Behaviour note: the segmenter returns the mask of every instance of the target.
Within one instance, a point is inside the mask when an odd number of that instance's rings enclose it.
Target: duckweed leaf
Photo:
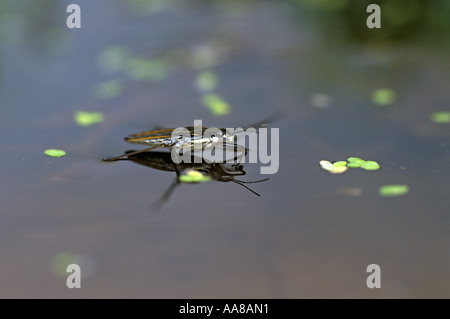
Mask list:
[[[364,161],[363,159],[356,157],[350,157],[346,160],[350,163],[357,163],[361,165]]]
[[[66,152],[64,150],[58,149],[48,149],[43,152],[48,156],[53,157],[62,157],[66,155]]]
[[[336,168],[340,167],[344,167],[348,164],[347,163],[346,161],[338,161],[334,163],[333,162],[333,167]]]
[[[230,106],[220,95],[208,93],[209,94],[204,94],[202,98],[202,104],[209,109],[212,114],[218,116],[224,115],[228,114],[231,110]]]
[[[407,194],[409,191],[409,187],[408,185],[400,184],[392,184],[390,185],[385,185],[381,187],[380,186],[379,193],[381,196],[388,197],[399,196]]]
[[[331,170],[329,172],[333,174],[340,174],[346,172],[348,168],[346,166],[342,166],[340,167],[335,167]]]
[[[380,169],[380,168],[379,164],[375,161],[365,161],[361,164],[361,168],[365,169],[366,170],[376,170]]]
[[[345,166],[336,166],[329,161],[325,160],[321,160],[319,163],[322,169],[326,170],[331,173],[334,174],[340,174],[345,172],[348,168]]]
[[[393,104],[396,98],[396,93],[391,89],[385,88],[381,88],[374,91],[371,96],[371,99],[373,103],[383,106]]]
[[[319,163],[321,167],[322,168],[326,170],[332,170],[333,168],[333,164],[329,161],[325,160],[321,160]]]
[[[190,183],[207,182],[211,180],[211,177],[209,176],[204,176],[201,172],[192,169],[192,170],[187,171],[186,173],[182,175],[178,178],[180,182],[186,183]]]
[[[74,115],[74,119],[77,125],[86,127],[91,126],[104,121],[104,114],[100,112],[75,111]]]
[[[348,161],[347,167],[352,168],[357,168],[361,167],[361,164],[365,162],[363,159],[356,157],[350,157],[347,159]]]
[[[450,123],[450,112],[432,112],[430,116],[430,120],[435,123],[441,124]]]

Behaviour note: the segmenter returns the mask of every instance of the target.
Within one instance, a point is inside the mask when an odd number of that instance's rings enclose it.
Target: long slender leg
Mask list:
[[[237,180],[235,179],[231,181],[242,186],[253,193],[258,196],[260,196],[260,194],[256,192],[244,184],[258,183],[263,182],[268,180],[269,178],[264,179],[255,181],[243,181]]]
[[[144,152],[159,148],[163,147],[163,145],[159,145],[155,146],[141,150],[129,153],[123,154],[122,155],[110,158],[103,159],[103,161],[108,162],[116,161],[120,159],[121,158],[126,157]]]
[[[174,190],[180,183],[177,177],[171,184],[167,189],[163,195],[155,202],[154,201],[153,207],[157,210],[159,210],[170,198]]]

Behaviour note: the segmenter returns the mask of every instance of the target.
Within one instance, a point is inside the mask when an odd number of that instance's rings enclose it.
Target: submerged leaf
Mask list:
[[[450,112],[433,112],[432,114],[431,112],[430,118],[432,122],[440,124],[450,123]]]
[[[381,196],[388,197],[399,196],[407,194],[409,191],[409,186],[404,184],[393,184],[389,185],[385,185],[381,187],[380,186],[379,193]]]
[[[382,88],[374,91],[371,96],[372,102],[378,105],[382,105],[383,106],[393,104],[396,98],[396,92],[391,89],[386,88]]]
[[[231,110],[230,106],[220,95],[208,93],[203,95],[202,100],[203,105],[209,109],[213,115],[219,116],[228,114]]]
[[[74,119],[77,125],[81,126],[85,126],[85,127],[94,125],[95,124],[100,123],[104,121],[104,114],[100,112],[75,111],[74,115]]]
[[[48,156],[53,157],[62,157],[66,155],[66,152],[64,150],[58,149],[48,149],[43,152]]]
[[[211,71],[204,71],[200,73],[197,76],[195,83],[197,88],[202,91],[211,91],[217,88],[218,82],[218,77],[216,73]]]

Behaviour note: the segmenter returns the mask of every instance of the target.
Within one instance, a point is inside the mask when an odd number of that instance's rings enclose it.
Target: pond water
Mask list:
[[[75,1],[81,8],[81,29],[66,28],[67,8],[71,1],[5,1],[0,4],[0,142],[2,170],[0,189],[0,297],[87,298],[111,297],[176,298],[450,298],[450,201],[449,192],[450,124],[430,121],[431,113],[450,111],[450,62],[447,19],[439,20],[439,13],[450,10],[449,2],[437,1],[430,8],[422,1],[412,1],[422,9],[422,16],[398,16],[399,24],[383,22],[381,30],[367,30],[365,7],[313,8],[308,1],[277,2],[201,1]],[[165,205],[156,211],[154,204],[174,181],[176,174],[125,161],[104,164],[100,158],[122,154],[125,150],[146,148],[124,142],[125,135],[152,129],[191,126],[200,118],[206,126],[236,128],[257,122],[275,113],[285,115],[271,126],[279,129],[279,171],[273,175],[261,175],[259,163],[243,163],[246,173],[240,180],[251,181],[270,177],[268,181],[247,185],[260,194],[260,198],[236,183],[211,182],[179,185]],[[320,168],[319,160],[346,160],[350,155],[377,161],[382,169],[374,171],[353,168],[342,174],[331,174]],[[103,112],[103,122],[85,127],[75,124],[74,111]],[[81,289],[67,289],[65,267],[71,263],[81,264]],[[403,196],[381,197],[377,190],[387,184],[409,185],[409,192]],[[379,264],[381,271],[381,289],[369,289],[366,284],[369,264]],[[229,104],[220,113],[201,104],[205,94],[216,94]],[[370,96],[381,87],[396,95],[387,105],[376,104]],[[195,80],[207,70],[220,81],[200,90]],[[43,152],[51,148],[64,149],[68,154],[60,158],[47,157]]]

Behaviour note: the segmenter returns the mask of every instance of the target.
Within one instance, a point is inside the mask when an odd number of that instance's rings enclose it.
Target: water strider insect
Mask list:
[[[232,182],[242,186],[254,194],[260,196],[259,194],[244,184],[246,184],[263,182],[268,180],[268,178],[254,181],[247,181],[237,180],[235,176],[242,176],[246,174],[243,168],[243,165],[237,164],[207,163],[203,159],[201,163],[195,163],[195,161],[191,161],[191,163],[178,163],[173,162],[170,153],[158,151],[154,152],[143,152],[127,151],[120,160],[130,160],[136,163],[159,170],[164,171],[175,172],[177,176],[176,178],[157,202],[159,204],[166,202],[170,197],[176,187],[181,183],[180,178],[184,174],[192,170],[199,172],[204,176],[207,176],[214,180],[222,182]]]
[[[248,150],[243,146],[234,144],[235,135],[227,133],[226,129],[222,128],[210,128],[203,126],[189,126],[185,128],[189,133],[190,136],[186,136],[181,134],[177,134],[176,129],[163,129],[147,131],[131,135],[125,137],[125,141],[132,143],[139,144],[150,145],[150,147],[142,150],[136,151],[132,154],[125,154],[110,158],[104,159],[104,161],[115,161],[124,157],[160,148],[175,148],[182,151],[185,150],[192,150],[197,146],[201,149],[215,146],[221,143],[226,148],[233,148],[233,150],[246,154]],[[210,130],[208,136],[205,136],[205,130]]]
[[[224,128],[210,128],[203,126],[189,126],[181,129],[187,130],[189,136],[182,134],[178,134],[177,129],[164,129],[152,130],[130,135],[124,138],[126,142],[151,146],[150,147],[128,154],[124,154],[110,158],[102,159],[108,162],[115,161],[125,157],[160,148],[174,148],[179,151],[190,151],[198,148],[203,149],[211,148],[220,145],[225,149],[233,150],[234,153],[240,153],[240,155],[232,160],[247,155],[248,149],[241,145],[237,144],[235,139],[239,131],[230,133]],[[265,120],[257,123],[250,127],[256,128],[265,127],[276,118],[281,115],[277,114],[272,116]]]

